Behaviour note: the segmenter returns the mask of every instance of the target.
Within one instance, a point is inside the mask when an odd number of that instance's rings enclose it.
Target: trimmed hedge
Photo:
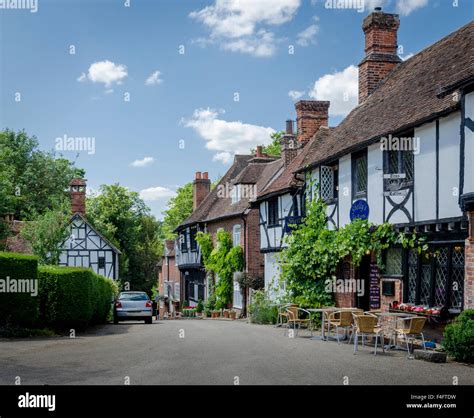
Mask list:
[[[0,252],[0,279],[2,283],[0,286],[0,325],[10,324],[15,325],[30,326],[38,320],[39,306],[39,293],[36,297],[29,293],[9,292],[4,289],[4,284],[7,285],[7,277],[17,282],[17,280],[33,280],[38,292],[38,274],[37,276],[38,261],[36,257],[21,254]]]
[[[102,323],[107,321],[111,307],[111,303],[118,291],[117,285],[112,280],[96,274],[90,269],[70,267],[40,266],[39,270],[40,288],[40,321],[59,329],[70,327],[77,327],[81,328],[91,323]]]
[[[445,339],[444,340],[443,345],[447,353],[452,356],[458,361],[470,363],[474,363],[474,309],[466,309],[456,318],[454,322],[446,326],[444,334]]]

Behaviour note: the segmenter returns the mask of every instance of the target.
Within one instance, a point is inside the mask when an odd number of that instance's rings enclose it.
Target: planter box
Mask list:
[[[212,311],[214,312],[211,312],[211,318],[219,318],[220,316],[220,312],[216,311]]]
[[[418,359],[436,363],[445,363],[447,357],[446,353],[434,351],[424,351],[419,349],[415,349],[414,351],[414,355],[415,359]]]

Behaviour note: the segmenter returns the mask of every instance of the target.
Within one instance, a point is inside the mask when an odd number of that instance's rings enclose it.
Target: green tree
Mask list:
[[[21,230],[21,234],[30,244],[35,255],[37,255],[41,264],[58,264],[60,253],[59,245],[67,238],[68,230],[67,226],[70,219],[69,211],[70,211],[69,205],[57,203],[53,209],[45,209],[43,213],[34,215],[31,221],[26,223],[24,228]]]
[[[118,184],[101,186],[100,193],[96,196],[87,198],[87,219],[116,246],[123,252],[120,258],[120,278],[122,282],[128,282],[132,290],[143,290],[149,292],[156,281],[156,265],[162,253],[159,234],[160,226],[154,217],[150,215],[149,209],[136,192],[130,191]]]
[[[164,216],[162,227],[163,238],[168,239],[172,239],[176,238],[176,234],[173,232],[175,228],[187,218],[192,213],[193,207],[193,185],[191,181],[183,186],[177,189],[176,195],[169,200],[168,205],[168,209],[163,212]]]
[[[277,157],[281,155],[281,147],[280,140],[284,134],[285,132],[283,131],[279,131],[281,132],[276,132],[270,135],[272,141],[270,144],[263,146],[262,151],[270,156],[275,156]],[[251,154],[255,154],[256,150],[255,149],[251,149]]]
[[[32,220],[48,208],[53,208],[56,204],[69,199],[67,193],[70,180],[75,177],[84,177],[84,171],[75,167],[73,163],[63,158],[58,158],[53,152],[43,152],[38,149],[38,142],[36,138],[28,136],[25,131],[14,132],[10,130],[0,131],[0,215],[12,211],[18,219]]]

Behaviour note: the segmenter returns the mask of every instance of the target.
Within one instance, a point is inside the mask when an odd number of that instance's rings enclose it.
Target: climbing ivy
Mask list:
[[[305,306],[316,307],[332,303],[332,295],[327,293],[325,282],[335,274],[337,266],[345,257],[350,256],[353,264],[359,266],[364,256],[375,252],[378,266],[383,268],[382,259],[383,251],[391,246],[398,245],[404,248],[417,248],[419,252],[426,249],[427,245],[423,244],[424,238],[414,234],[398,233],[389,222],[378,225],[372,224],[366,220],[356,219],[352,222],[339,229],[328,229],[326,213],[326,206],[321,199],[315,198],[307,203],[307,213],[304,221],[285,237],[286,246],[281,252],[279,258],[281,269],[281,280],[285,283],[286,299]]]
[[[215,287],[216,305],[217,310],[227,307],[232,302],[233,288],[233,272],[242,271],[244,263],[243,256],[243,252],[240,246],[233,246],[231,234],[223,230],[219,230],[216,235],[216,246],[214,247],[212,239],[209,233],[199,232],[196,236],[196,240],[200,246],[204,264],[206,271],[212,274],[215,273],[219,279]]]

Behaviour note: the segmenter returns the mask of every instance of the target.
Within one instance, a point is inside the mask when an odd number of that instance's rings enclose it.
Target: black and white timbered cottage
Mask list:
[[[363,28],[366,38],[366,54],[359,66],[359,104],[336,128],[311,125],[311,119],[322,120],[317,111],[319,102],[297,102],[298,127],[297,138],[302,138],[305,145],[282,175],[279,185],[277,179],[260,198],[262,228],[283,227],[287,216],[285,209],[292,200],[291,182],[308,180],[317,183],[320,196],[327,204],[328,227],[340,228],[356,217],[364,217],[376,225],[388,221],[401,231],[421,233],[427,237],[429,249],[425,254],[394,247],[388,251],[380,282],[380,304],[395,300],[428,307],[441,306],[454,313],[474,305],[474,275],[469,267],[474,260],[474,217],[472,212],[474,205],[474,71],[472,34],[474,30],[473,21],[403,62],[397,55],[397,33],[400,22],[398,15],[385,13],[377,9],[364,19]],[[279,251],[284,230],[279,234],[261,232],[261,251],[268,253]],[[347,275],[369,281],[370,262],[370,258],[355,270],[348,266]],[[368,291],[364,298],[343,301],[367,309],[373,306]],[[265,258],[265,272],[278,276],[278,264],[268,265]],[[306,115],[298,114],[298,106],[308,109]],[[375,39],[384,39],[385,45],[374,43]],[[305,136],[309,130],[313,135],[308,141]]]
[[[83,267],[90,268],[96,273],[114,280],[118,280],[119,276],[119,255],[122,253],[112,244],[89,223],[85,216],[85,208],[86,182],[82,179],[73,179],[70,184],[71,206],[73,215],[69,223],[69,234],[67,238],[60,246],[61,252],[59,261],[59,265],[74,267]]]

